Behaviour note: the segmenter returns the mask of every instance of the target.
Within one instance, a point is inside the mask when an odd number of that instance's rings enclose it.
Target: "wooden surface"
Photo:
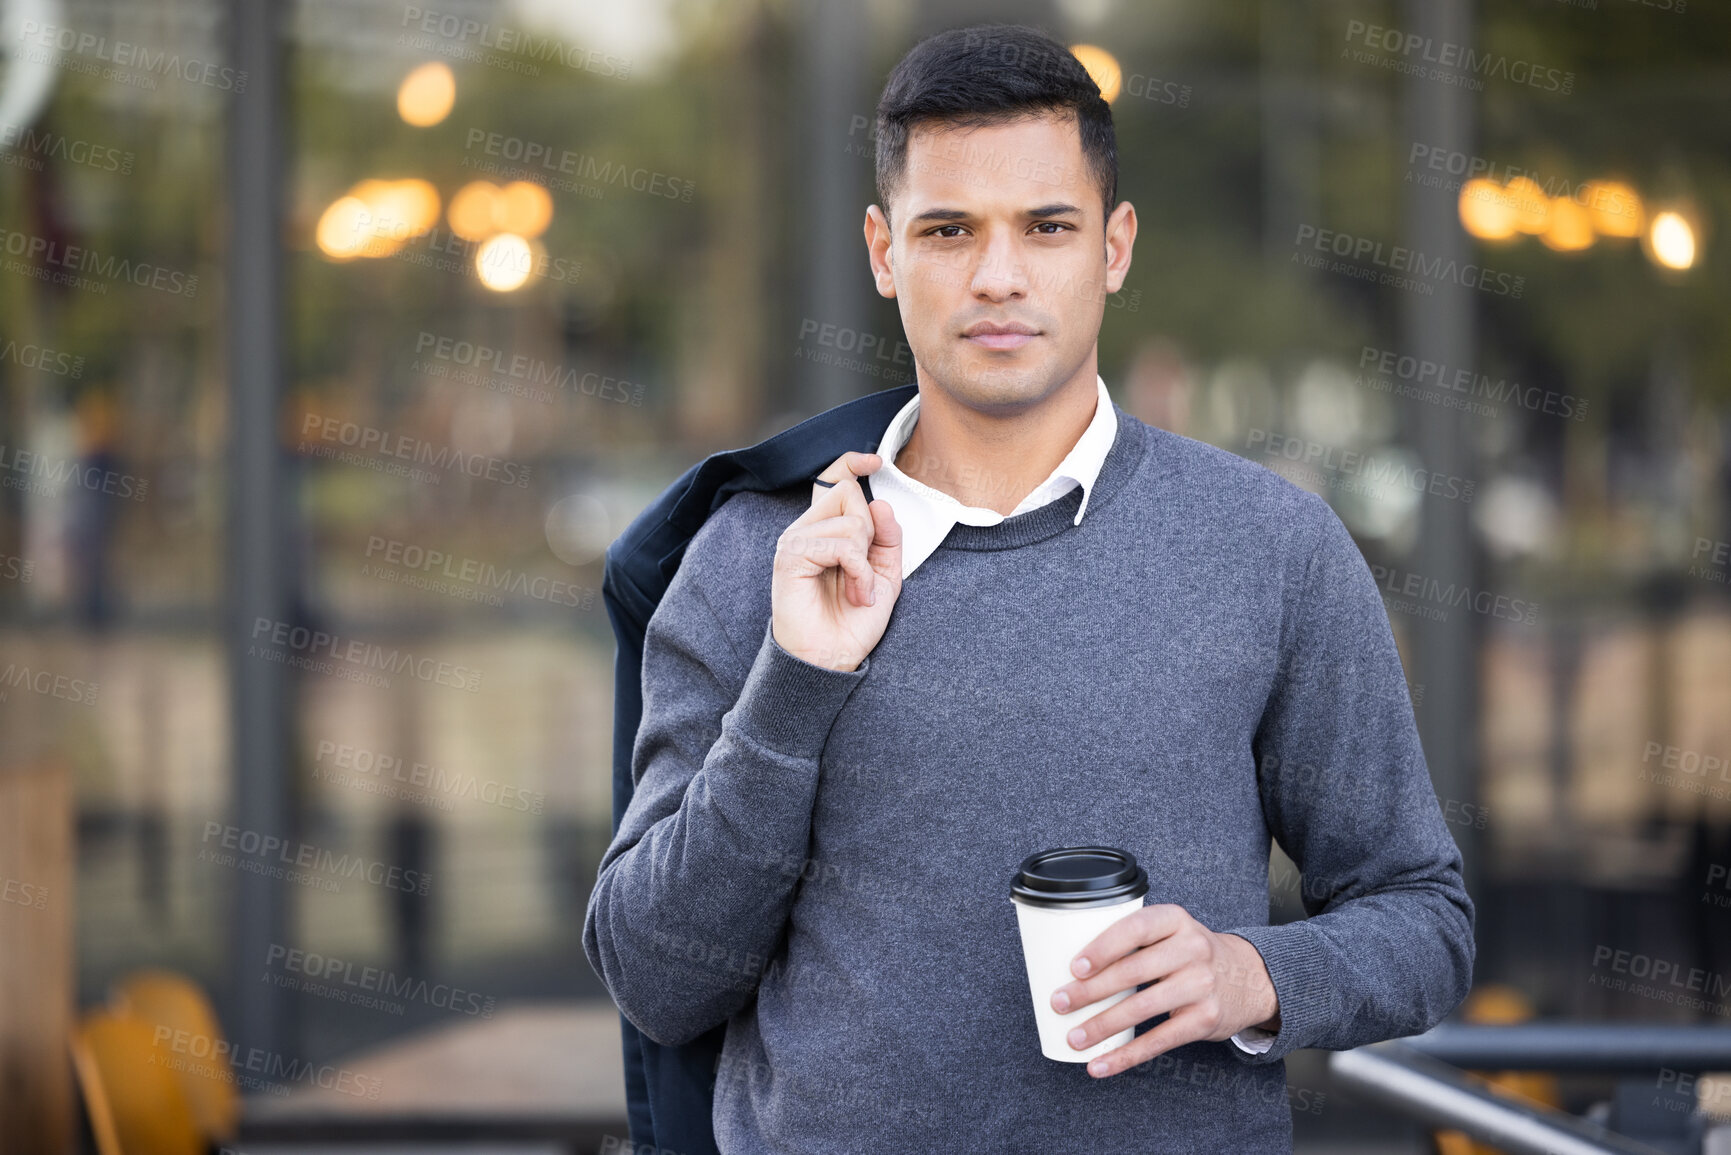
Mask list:
[[[74,1104],[69,1046],[73,1015],[73,861],[70,780],[64,766],[0,767],[0,1155],[68,1155],[73,1145]]]

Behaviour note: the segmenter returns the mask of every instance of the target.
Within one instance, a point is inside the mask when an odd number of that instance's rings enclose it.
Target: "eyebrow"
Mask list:
[[[911,218],[909,224],[931,221],[942,221],[947,222],[967,220],[971,218],[971,214],[963,210],[943,208],[933,208]],[[1030,218],[1041,219],[1080,214],[1082,210],[1071,204],[1060,202],[1037,207],[1026,211],[1025,215]]]

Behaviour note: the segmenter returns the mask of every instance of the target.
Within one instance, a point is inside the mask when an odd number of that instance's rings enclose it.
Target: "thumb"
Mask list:
[[[895,517],[893,509],[887,501],[880,498],[872,501],[868,506],[874,522],[874,537],[868,552],[868,563],[875,569],[893,574],[894,578],[899,579],[901,575],[903,531]]]

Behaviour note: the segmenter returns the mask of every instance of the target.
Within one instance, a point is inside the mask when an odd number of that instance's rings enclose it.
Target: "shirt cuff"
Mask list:
[[[1241,1050],[1249,1054],[1264,1054],[1273,1047],[1276,1034],[1253,1026],[1247,1028],[1231,1037],[1231,1041]]]

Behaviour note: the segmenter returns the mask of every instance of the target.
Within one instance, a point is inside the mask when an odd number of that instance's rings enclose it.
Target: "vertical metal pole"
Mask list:
[[[282,199],[285,135],[283,127],[280,0],[246,0],[228,7],[231,66],[248,76],[244,92],[229,94],[226,149],[229,225],[227,241],[228,479],[226,570],[229,581],[225,626],[230,698],[233,822],[243,830],[281,836],[290,819],[286,759],[289,684],[284,666],[248,655],[255,621],[283,622],[288,612],[290,566],[279,415],[284,356],[282,321]],[[236,871],[230,933],[228,1028],[238,1046],[282,1053],[282,992],[258,979],[269,945],[283,942],[286,925],[286,887],[259,873]]]
[[[841,152],[852,115],[872,116],[876,105],[862,94],[861,80],[868,51],[863,24],[864,5],[852,0],[807,0],[802,33],[802,85],[807,116],[804,149],[811,181],[801,316],[860,331],[867,325],[866,292],[870,283],[863,238],[864,202],[855,181],[856,166],[844,162]],[[879,387],[840,367],[800,360],[796,365],[791,407],[805,414],[823,410]]]
[[[1433,783],[1441,799],[1477,803],[1479,771],[1478,693],[1479,620],[1468,614],[1441,623],[1419,618],[1412,629],[1414,681],[1424,686],[1423,705],[1417,714]],[[1402,306],[1403,350],[1409,355],[1459,369],[1474,365],[1473,289],[1442,280],[1431,297],[1408,292]],[[1422,142],[1466,155],[1473,154],[1475,96],[1467,87],[1442,83],[1415,71],[1405,82],[1405,143]],[[1421,507],[1421,525],[1414,569],[1434,581],[1477,586],[1478,570],[1468,502],[1426,495]],[[1407,244],[1414,250],[1458,268],[1472,261],[1471,243],[1459,223],[1456,192],[1425,187],[1415,182],[1404,186]],[[1426,413],[1413,412],[1416,445],[1425,469],[1479,481],[1473,463],[1473,447],[1462,411],[1428,406]],[[1405,0],[1402,18],[1407,28],[1438,43],[1473,44],[1472,0]],[[1476,876],[1478,864],[1472,825],[1450,826],[1465,859],[1469,887]]]

